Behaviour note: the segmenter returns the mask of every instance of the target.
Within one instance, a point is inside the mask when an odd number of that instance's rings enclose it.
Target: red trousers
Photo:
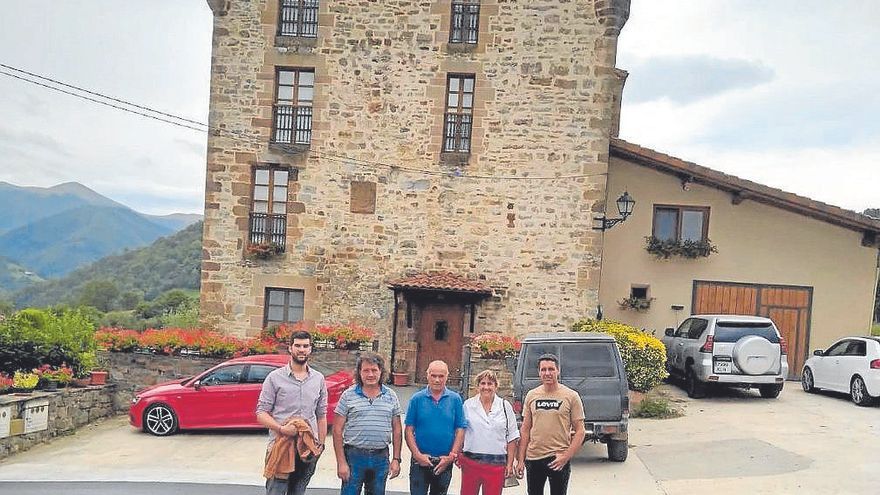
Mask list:
[[[482,484],[482,495],[501,495],[504,483],[504,478],[505,466],[481,463],[467,457],[460,455],[458,459],[462,473],[461,489],[460,495],[477,495]]]

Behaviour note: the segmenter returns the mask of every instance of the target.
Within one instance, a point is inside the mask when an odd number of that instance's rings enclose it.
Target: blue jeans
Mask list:
[[[291,473],[288,479],[282,479],[274,478],[266,480],[266,491],[267,495],[304,495],[308,484],[316,469],[317,461],[309,462],[303,462],[297,454],[295,457],[295,471]]]
[[[433,467],[422,467],[412,458],[410,470],[410,495],[446,495],[452,476],[452,465],[438,475],[433,474]]]
[[[370,451],[345,446],[344,455],[350,470],[350,479],[342,484],[341,495],[360,495],[362,485],[365,495],[381,495],[385,493],[386,482],[389,472],[388,449],[376,451]]]

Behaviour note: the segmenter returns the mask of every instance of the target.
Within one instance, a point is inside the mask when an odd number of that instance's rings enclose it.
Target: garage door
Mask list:
[[[756,284],[710,281],[694,281],[692,308],[694,314],[736,314],[764,316],[771,318],[778,328],[788,344],[788,361],[791,379],[798,379],[808,352],[808,340],[812,293],[812,287]]]

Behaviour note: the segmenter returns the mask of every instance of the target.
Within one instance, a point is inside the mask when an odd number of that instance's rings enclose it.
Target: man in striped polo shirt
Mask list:
[[[381,384],[385,371],[384,358],[372,353],[360,355],[356,365],[356,385],[343,392],[336,408],[333,429],[333,439],[337,462],[337,475],[342,481],[341,495],[358,495],[363,485],[365,495],[379,495],[385,493],[386,479],[398,477],[400,470],[402,439],[401,408],[396,392]],[[389,464],[389,443],[393,449],[393,456]]]

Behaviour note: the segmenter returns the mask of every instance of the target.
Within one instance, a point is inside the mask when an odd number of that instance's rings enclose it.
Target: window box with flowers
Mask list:
[[[654,298],[643,298],[630,296],[617,301],[620,308],[624,310],[646,311],[649,309]]]
[[[272,259],[284,253],[284,247],[276,243],[251,243],[245,249],[245,258],[249,260],[265,260]]]
[[[521,347],[519,340],[514,337],[500,334],[501,333],[485,333],[474,337],[471,341],[472,350],[479,352],[481,357],[485,359],[504,359],[504,358],[517,355]]]
[[[674,256],[692,259],[703,257],[707,257],[714,253],[718,252],[717,246],[707,238],[702,240],[685,240],[673,239],[661,240],[653,236],[646,236],[646,250],[658,259],[668,259]]]

